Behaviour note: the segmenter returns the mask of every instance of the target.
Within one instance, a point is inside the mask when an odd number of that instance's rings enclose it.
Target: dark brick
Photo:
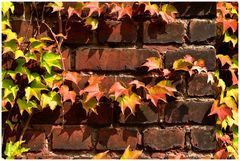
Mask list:
[[[67,39],[63,42],[70,44],[89,44],[94,43],[93,36],[93,32],[90,27],[85,26],[84,23],[79,22],[75,22],[71,21],[73,22],[68,22],[68,23],[67,27],[71,29],[68,31]],[[63,25],[65,25],[64,23]]]
[[[188,84],[188,87],[187,92],[189,96],[215,96],[216,92],[213,85],[212,86],[210,82],[208,83],[207,84],[208,76],[208,75],[204,73],[205,74],[197,74],[193,76],[190,80]]]
[[[194,17],[207,17],[212,18],[216,17],[216,2],[174,2],[173,6],[174,5],[178,11],[178,15],[177,17],[185,18]]]
[[[83,48],[78,48],[76,52],[76,70],[109,70],[113,71],[130,70],[135,70],[140,67],[146,60],[148,58],[152,56],[157,56],[159,55],[155,52],[144,49],[135,49],[113,48],[103,48],[99,49]]]
[[[189,46],[191,47],[179,48],[179,50],[173,51],[169,51],[165,53],[165,68],[171,68],[174,62],[175,61],[181,58],[184,58],[185,55],[191,55],[195,60],[202,59],[205,61],[205,66],[206,66],[208,70],[215,70],[216,64],[216,51],[214,47],[212,46],[201,46],[197,47]]]
[[[116,150],[124,150],[129,144],[131,148],[136,149],[137,145],[140,144],[141,144],[141,136],[138,130],[134,128],[102,128],[97,131],[98,138],[97,136],[97,142],[96,149],[99,150],[109,150],[107,149]]]
[[[59,116],[61,109],[60,107],[55,107],[57,108],[52,111],[50,108],[44,108],[42,111],[35,114],[34,115],[31,119],[30,124],[54,124],[55,122],[59,117]]]
[[[168,150],[175,148],[180,148],[180,149],[184,148],[185,138],[185,131],[184,133],[183,129],[175,128],[168,128],[164,129],[156,128],[147,128],[143,133],[143,144],[145,148],[149,148],[152,150],[159,150],[163,151]]]
[[[191,21],[190,19],[189,32],[190,41],[193,42],[198,42],[205,41],[210,38],[212,38],[216,36],[216,25],[215,21],[209,20],[205,20],[193,19]]]
[[[136,108],[135,116],[131,114],[130,110],[128,109],[126,110],[124,116],[121,112],[119,115],[120,115],[119,121],[120,123],[129,124],[143,124],[154,123],[158,122],[158,116],[159,108],[152,105],[151,103],[145,102],[145,103]]]
[[[149,22],[151,21],[144,22],[143,41],[143,43],[168,43],[172,42],[177,43],[184,43],[184,37],[186,33],[185,28],[185,22],[180,20],[178,21],[173,22],[166,24],[167,23],[156,21],[158,22]]]
[[[30,151],[34,151],[34,152],[43,150],[46,140],[45,140],[46,138],[45,133],[43,131],[29,130],[30,131],[26,131],[26,133],[24,135],[23,140],[27,140],[26,141],[23,145],[25,147],[30,148]]]
[[[137,39],[137,32],[138,28],[136,23],[135,23],[129,19],[127,19],[123,21],[110,21],[112,20],[103,21],[100,23],[98,29],[97,28],[98,34],[98,41],[101,43],[106,43],[111,42],[118,43],[116,42],[131,43],[135,43]]]
[[[91,150],[93,147],[92,141],[93,129],[89,127],[85,126],[69,126],[65,125],[63,128],[59,126],[59,127],[54,128],[52,134],[52,149],[57,150],[57,149],[60,150]]]
[[[191,129],[191,143],[193,147],[197,150],[208,151],[216,150],[217,146],[216,140],[215,137],[215,127],[206,127],[202,128],[195,128]]]
[[[32,37],[39,31],[37,38],[46,37],[51,37],[52,39],[52,35],[48,28],[47,28],[45,24],[41,23],[39,23],[40,28],[38,29],[37,22],[33,20],[31,24],[29,20],[13,20],[15,21],[11,21],[12,29],[15,33],[16,32],[19,37],[26,37],[28,39]],[[46,20],[46,23],[50,26],[54,33],[55,31],[55,34],[58,30],[57,24],[56,20]]]
[[[113,110],[110,103],[102,103],[96,110],[98,114],[93,113],[95,112],[90,112],[88,115],[86,112],[83,108],[81,104],[73,104],[73,106],[71,102],[65,102],[63,107],[64,109],[63,111],[62,109],[59,118],[54,122],[57,124],[61,124],[63,123],[67,125],[76,125],[86,123],[86,124],[101,125],[108,125],[112,123],[112,119],[113,115],[112,112]]]
[[[215,122],[214,117],[211,117],[207,115],[209,114],[213,101],[214,100],[198,100],[190,99],[188,100],[179,100],[167,103],[166,105],[165,103],[165,122],[170,123],[187,123],[191,122],[203,124],[214,124]]]

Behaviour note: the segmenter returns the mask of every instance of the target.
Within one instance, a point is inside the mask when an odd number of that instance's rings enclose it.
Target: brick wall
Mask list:
[[[160,159],[173,158],[182,154],[187,158],[196,158],[211,157],[216,147],[214,129],[215,119],[208,116],[216,91],[211,85],[207,84],[207,76],[203,74],[190,78],[180,71],[174,78],[174,84],[179,92],[177,98],[167,103],[160,104],[158,108],[154,107],[150,102],[146,102],[138,108],[134,117],[127,109],[126,115],[122,115],[118,106],[106,102],[97,109],[98,115],[92,113],[87,115],[79,103],[66,102],[62,109],[58,108],[53,111],[46,109],[33,116],[29,128],[24,137],[27,141],[25,146],[32,148],[24,157],[29,158],[43,158],[66,159],[92,158],[96,153],[111,149],[109,155],[113,158],[118,158],[129,144],[133,149],[144,149],[141,158],[149,158]],[[119,80],[126,82],[136,79],[146,82],[158,81],[148,74],[146,69],[141,66],[148,57],[155,56],[162,58],[165,68],[170,68],[174,61],[188,54],[197,59],[204,59],[207,67],[211,71],[215,70],[216,62],[216,51],[214,47],[216,28],[215,22],[216,10],[215,3],[198,2],[194,3],[187,2],[174,4],[179,12],[177,19],[169,24],[162,22],[160,18],[151,23],[150,17],[136,17],[132,19],[126,18],[122,21],[118,21],[113,18],[101,18],[97,31],[92,31],[81,23],[73,20],[69,23],[70,29],[68,37],[64,44],[65,67],[69,70],[81,73],[82,79],[79,86],[84,87],[91,74],[105,75],[103,82],[103,87],[106,92],[114,82]],[[17,32],[19,36],[31,37],[37,29],[37,23],[34,19],[30,24],[30,10],[25,6],[25,21],[22,17],[22,3],[18,3],[17,13],[12,21],[13,30]],[[45,14],[46,22],[50,24],[54,32],[58,30],[56,14]],[[52,36],[44,25],[40,24],[40,37]]]

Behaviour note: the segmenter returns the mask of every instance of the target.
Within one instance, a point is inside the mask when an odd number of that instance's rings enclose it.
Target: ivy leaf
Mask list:
[[[29,40],[31,44],[30,48],[30,52],[33,53],[36,51],[41,52],[44,46],[45,47],[46,47],[45,44],[38,40],[34,38],[29,38]]]
[[[65,85],[62,85],[59,90],[58,92],[63,96],[63,102],[65,102],[65,101],[70,99],[72,102],[73,104],[75,102],[76,96],[76,92],[74,91],[69,91],[69,87]]]
[[[222,101],[224,103],[229,107],[232,108],[232,109],[237,111],[238,107],[237,109],[237,104],[236,103],[232,97],[224,97]]]
[[[141,156],[142,152],[142,149],[141,151],[137,150],[131,150],[130,148],[130,144],[127,148],[127,150],[126,148],[123,154],[120,159],[137,159]]]
[[[6,40],[4,41],[7,42],[13,40],[17,40],[17,35],[14,31],[13,33],[11,29],[6,29],[2,31],[2,34],[7,36]]]
[[[25,58],[24,54],[22,50],[17,50],[15,53],[15,59],[20,58],[18,57],[22,57]]]
[[[5,122],[10,128],[12,132],[14,130],[14,126],[10,120],[6,120]]]
[[[62,68],[60,61],[61,57],[59,54],[52,53],[48,52],[46,52],[41,55],[41,59],[40,64],[41,62],[41,67],[45,67],[48,73],[51,74],[52,67],[56,67],[60,69]]]
[[[60,96],[57,92],[53,91],[50,91],[47,96],[47,94],[42,94],[41,97],[40,104],[42,108],[43,109],[47,107],[48,104],[50,108],[52,110],[54,110],[55,109],[57,105],[61,106],[61,100]]]
[[[86,18],[85,25],[90,25],[91,26],[91,30],[94,30],[98,28],[98,24],[99,24],[98,20],[91,17],[87,17],[89,18]]]
[[[28,51],[25,55],[26,62],[29,62],[29,60],[36,60],[37,62],[37,56],[36,55],[29,52]]]
[[[166,93],[165,95],[166,90],[163,88],[159,86],[154,86],[152,87],[147,87],[148,93],[146,97],[148,99],[150,99],[153,104],[157,107],[158,101],[159,100],[163,100],[161,101],[167,102],[166,97]]]
[[[27,87],[25,88],[25,92],[26,100],[28,101],[33,97],[31,96],[35,96],[39,101],[41,98],[41,91],[44,90],[48,90],[44,84],[40,82],[42,81],[38,80],[35,80],[31,83],[31,87]]]
[[[35,108],[37,108],[37,104],[34,100],[32,101],[28,101],[28,102],[24,99],[20,99],[20,97],[17,101],[17,103],[19,107],[21,115],[23,115],[24,110],[25,111],[29,113],[30,115],[32,113],[32,109]]]
[[[58,88],[60,88],[60,84],[61,85],[63,81],[61,76],[57,74],[50,74],[46,73],[45,77],[44,75],[44,80],[47,86],[48,86],[53,89]]]
[[[84,98],[79,101],[83,104],[82,105],[88,115],[91,111],[94,112],[96,114],[98,114],[96,109],[99,104],[95,97],[90,99],[91,100],[86,101],[87,95],[85,94],[84,93],[83,97]]]
[[[238,154],[237,150],[234,149],[233,146],[230,145],[226,147],[228,152],[232,155],[233,155],[235,159],[238,159]]]
[[[234,34],[230,35],[227,30],[224,35],[224,39],[223,42],[232,42],[233,46],[234,48],[235,46],[238,42],[238,37]]]
[[[175,61],[174,61],[173,65],[173,69],[176,70],[180,70],[189,71],[193,64],[191,63],[193,62],[187,61],[184,59],[179,59]]]
[[[99,2],[90,2],[86,4],[85,4],[83,8],[89,8],[89,13],[87,17],[91,16],[93,12],[97,12],[99,17],[101,13],[102,9],[103,10],[100,6],[99,8]]]
[[[135,88],[140,88],[141,87],[145,88],[145,84],[144,83],[137,80],[134,80],[129,83],[131,85],[135,85],[137,87]]]
[[[135,108],[137,104],[141,104],[141,100],[140,96],[139,96],[134,93],[133,92],[130,96],[126,95],[123,96],[118,98],[117,101],[118,101],[121,108],[122,113],[124,114],[125,109],[128,107],[131,111],[132,114],[135,115],[134,112],[135,114]]]
[[[6,143],[6,148],[4,152],[4,153],[7,157],[7,159],[15,159],[16,156],[21,155],[21,154],[30,150],[29,148],[25,148],[21,147],[22,143],[26,142],[24,141],[18,141],[14,143],[11,141]]]
[[[78,84],[81,79],[81,78],[80,74],[76,72],[64,71],[63,74],[62,74],[65,80],[68,80],[74,82],[77,86]]]
[[[221,149],[217,151],[214,155],[214,159],[227,159],[227,155],[228,155],[225,149]]]
[[[94,159],[110,159],[107,155],[107,154],[109,151],[108,149],[107,151],[100,153],[96,154],[93,158]]]
[[[149,2],[147,3],[143,3],[145,4],[145,8],[144,12],[149,11],[151,16],[156,15],[154,14],[158,15],[159,13],[159,8],[157,4],[152,4]]]
[[[18,85],[15,85],[12,80],[8,79],[3,79],[2,82],[2,87],[4,90],[3,99],[7,98],[11,98],[9,97],[13,96],[13,100],[15,100],[17,96],[17,94],[19,90],[19,89]]]
[[[159,82],[159,84],[158,82],[156,86],[158,86],[162,88],[163,88],[164,93],[169,95],[170,96],[174,96],[174,93],[172,93],[177,91],[175,87],[173,86],[172,81],[168,80],[163,80]]]
[[[14,10],[15,8],[12,2],[6,1],[1,2],[2,4],[2,8],[3,16],[7,15],[7,13],[9,12],[9,8],[13,14],[14,12]]]
[[[234,101],[238,102],[238,88],[236,87],[230,86],[232,87],[228,87],[227,90],[226,96],[231,96],[236,100]]]
[[[27,68],[26,70],[26,74],[28,79],[28,83],[31,83],[32,81],[41,79],[39,74],[35,72],[33,73],[31,73]]]
[[[17,43],[15,39],[12,39],[12,40],[4,42],[2,43],[4,44],[3,47],[3,54],[7,53],[8,52],[15,52],[17,49]]]
[[[16,76],[18,72],[10,70],[9,71],[8,69],[7,74],[11,76],[10,77],[14,80],[16,80]]]
[[[125,15],[128,15],[131,19],[132,15],[132,7],[128,5],[126,6],[125,7],[123,2],[121,7],[116,3],[114,3],[114,7],[112,9],[110,14],[117,12],[118,14],[118,19],[117,17],[118,21],[120,19]]]
[[[218,106],[218,102],[220,101],[216,100],[215,100],[212,106],[210,114],[208,116],[215,114],[217,114],[219,119],[220,119],[221,122],[228,116],[232,117],[233,114],[231,109],[227,106],[224,104],[220,104],[222,105]]]
[[[170,17],[175,18],[175,14],[179,12],[177,10],[173,5],[169,4],[166,4],[162,5],[162,9],[161,7],[162,12],[167,13],[165,14],[172,16]]]
[[[58,11],[60,11],[64,9],[63,4],[62,2],[53,2],[55,3],[50,3],[46,6],[48,7],[52,7],[53,10],[52,13]]]
[[[238,22],[234,19],[225,19],[224,17],[223,22],[223,33],[224,33],[229,29],[227,28],[231,28],[233,32],[237,32],[236,31],[238,27]]]
[[[237,85],[238,83],[238,79],[235,73],[235,70],[230,69],[230,70],[232,77],[232,85]]]
[[[151,57],[147,59],[146,60],[148,61],[141,66],[146,66],[150,69],[147,70],[150,71],[156,69],[161,69],[163,67],[162,62],[162,60],[160,58],[156,57]]]
[[[115,82],[111,87],[109,91],[109,94],[114,93],[115,99],[116,101],[118,97],[124,94],[125,95],[129,95],[129,90],[123,86],[122,85],[120,82]]]

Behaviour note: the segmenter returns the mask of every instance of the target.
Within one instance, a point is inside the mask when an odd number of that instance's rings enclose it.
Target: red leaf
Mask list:
[[[226,134],[223,136],[219,136],[217,133],[216,135],[217,139],[219,139],[225,143],[232,144],[232,142],[230,136]]]
[[[120,82],[115,82],[112,86],[109,91],[109,94],[114,93],[115,99],[115,100],[120,96],[124,94],[127,95],[129,95],[129,90],[126,88],[122,86]]]
[[[90,2],[86,4],[85,5],[83,8],[89,8],[89,13],[87,17],[91,16],[93,12],[98,12],[98,16],[100,16],[101,12],[103,11],[103,7],[99,7],[99,2]]]
[[[80,9],[74,9],[76,8],[69,7],[68,10],[68,18],[69,18],[74,14],[76,14],[79,18],[81,15],[81,11],[83,11],[79,8]]]
[[[236,31],[238,27],[238,24],[236,20],[234,19],[223,19],[223,33],[225,33],[228,28],[231,28],[233,32],[237,32]]]
[[[64,79],[67,80],[74,82],[77,86],[78,84],[81,79],[81,78],[80,74],[76,72],[71,72],[69,71],[65,72],[64,70],[63,75]]]
[[[59,90],[59,92],[63,97],[63,102],[64,102],[69,99],[73,102],[71,103],[74,103],[76,98],[76,94],[75,91],[69,91],[69,90],[68,86],[64,85],[62,85]]]
[[[210,114],[208,116],[215,114],[217,114],[219,119],[221,120],[219,121],[223,121],[227,116],[233,117],[231,116],[233,115],[231,109],[227,106],[224,104],[223,104],[219,106],[218,107],[218,102],[220,101],[216,100],[215,100],[212,106]]]
[[[217,5],[217,9],[221,11],[222,15],[224,16],[229,13],[229,10],[225,9],[227,8],[225,7],[223,2],[218,2]]]
[[[238,84],[238,79],[236,75],[234,70],[230,70],[232,77],[232,85],[234,85]]]
[[[151,88],[147,87],[148,92],[147,97],[148,100],[149,98],[156,107],[157,107],[158,100],[163,100],[161,101],[167,102],[166,97],[166,89],[156,85],[157,86],[149,87]]]
[[[228,155],[228,154],[225,149],[221,149],[217,151],[214,155],[214,159],[226,159]]]
[[[120,7],[118,3],[113,3],[114,5],[113,9],[111,10],[111,14],[115,12],[119,13],[118,14],[118,19],[117,17],[118,20],[124,16],[124,15],[128,15],[131,19],[132,15],[132,7],[130,6],[129,5]]]

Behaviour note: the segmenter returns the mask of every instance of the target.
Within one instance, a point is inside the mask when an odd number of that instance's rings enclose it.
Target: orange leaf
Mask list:
[[[214,155],[214,159],[227,159],[228,154],[225,149],[221,149],[217,151]]]
[[[148,61],[141,66],[147,66],[149,68],[148,71],[155,70],[153,69],[158,69],[162,68],[162,60],[160,58],[156,57],[151,57],[147,59],[146,60]]]
[[[115,99],[115,100],[120,96],[124,94],[127,95],[129,95],[129,90],[126,88],[122,86],[120,82],[115,82],[112,86],[109,91],[109,94],[114,93]]]
[[[118,101],[121,108],[122,113],[124,114],[125,109],[128,107],[131,111],[132,114],[135,115],[134,112],[135,114],[135,108],[137,104],[141,104],[141,101],[140,96],[139,96],[134,93],[133,93],[129,96],[130,95],[125,95],[122,97],[120,97],[116,100]]]
[[[144,83],[137,80],[134,80],[129,83],[131,85],[136,85],[136,89],[137,88],[143,87],[144,89],[145,85]]]
[[[68,86],[64,85],[62,85],[59,90],[59,92],[63,97],[63,102],[65,102],[65,101],[70,99],[72,102],[73,103],[74,103],[76,98],[76,94],[75,91],[69,91],[69,90]]]
[[[78,84],[81,79],[81,78],[80,74],[76,72],[64,71],[63,74],[62,74],[65,80],[68,80],[74,82],[77,86]]]

